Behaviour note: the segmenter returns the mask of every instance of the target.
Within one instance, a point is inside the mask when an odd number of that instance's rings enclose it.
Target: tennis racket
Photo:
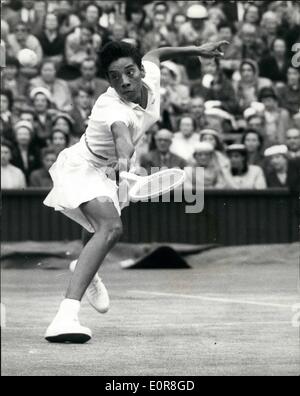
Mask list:
[[[184,170],[172,168],[160,171],[149,176],[139,176],[135,174],[128,172],[120,172],[120,178],[127,181],[129,185],[129,196],[132,201],[140,201],[152,199],[165,194],[175,189],[184,183],[185,178],[185,174]]]

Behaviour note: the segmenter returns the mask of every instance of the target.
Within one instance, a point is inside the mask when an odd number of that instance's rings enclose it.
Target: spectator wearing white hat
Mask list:
[[[190,91],[189,87],[185,84],[181,84],[181,77],[179,67],[175,63],[170,61],[161,62],[161,114],[165,111],[169,112],[169,117],[173,125],[174,125],[177,119],[177,116],[188,111],[190,100]]]
[[[200,135],[200,141],[202,142],[206,142],[210,143],[213,147],[214,148],[213,157],[214,166],[217,168],[225,170],[225,169],[229,170],[230,164],[229,160],[225,154],[224,153],[224,147],[221,138],[220,134],[215,130],[211,128],[205,128],[201,130]]]
[[[208,13],[207,9],[203,6],[198,4],[194,4],[189,6],[186,12],[187,22],[181,26],[179,35],[180,45],[194,45],[199,46],[205,42],[210,41],[212,37],[216,35],[217,31],[216,26],[212,22],[208,20]],[[198,80],[201,76],[201,65],[199,57],[189,57],[181,60],[181,63],[185,66],[189,80]]]
[[[296,128],[292,128],[286,131],[286,144],[288,148],[288,155],[290,159],[295,158],[300,158],[300,130]]]
[[[30,89],[42,87],[47,88],[51,93],[52,100],[56,107],[62,111],[71,111],[73,105],[73,101],[70,89],[66,81],[63,80],[56,77],[56,67],[54,62],[48,60],[43,62],[40,68],[40,73],[36,78],[31,79],[30,84]]]
[[[22,189],[26,188],[26,181],[25,176],[21,170],[15,166],[10,163],[12,158],[12,144],[8,141],[2,139],[1,142],[1,190],[10,189]]]
[[[261,190],[266,189],[266,182],[265,177],[263,171],[259,166],[253,165],[248,165],[247,151],[245,146],[241,144],[235,144],[227,147],[227,153],[230,160],[230,172],[224,172],[226,188],[231,189],[243,190],[244,189],[257,190]]]
[[[209,41],[211,37],[217,33],[217,30],[214,24],[208,20],[209,15],[207,9],[201,5],[195,4],[190,6],[187,10],[186,15],[188,19],[186,23],[182,25],[180,30],[181,38],[181,45],[200,45],[205,42]]]
[[[25,175],[27,183],[29,182],[29,177],[31,172],[39,167],[40,163],[39,159],[40,155],[39,151],[36,148],[33,143],[33,126],[30,122],[26,121],[19,121],[14,125],[15,141],[16,143],[12,151],[12,159],[11,163],[15,166],[22,170]]]
[[[289,166],[288,155],[288,149],[286,145],[275,145],[268,148],[265,152],[265,156],[268,160],[269,164],[269,169],[267,169],[265,173],[268,187],[271,188],[281,188],[288,187],[288,170]]]
[[[195,126],[194,121],[192,117],[188,115],[183,115],[179,121],[179,131],[174,134],[174,137],[170,151],[174,154],[182,158],[189,163],[193,163],[192,162],[194,151],[195,144],[199,142],[199,135],[195,131]]]
[[[224,185],[223,177],[223,173],[221,169],[217,166],[213,160],[214,148],[212,144],[208,142],[198,142],[195,146],[193,158],[194,156],[195,164],[191,167],[187,167],[185,171],[186,175],[185,188],[194,190],[197,189],[197,186],[202,186],[203,179],[201,181],[203,174],[197,171],[198,168],[204,168],[204,189],[217,188],[222,188]]]
[[[162,168],[173,168],[177,167],[183,169],[186,165],[186,161],[182,158],[174,153],[170,152],[170,147],[172,143],[173,137],[173,133],[166,129],[162,129],[156,133],[155,137],[156,149],[151,151],[148,153],[141,156],[140,162],[140,166],[146,169],[148,174],[151,174],[151,168],[156,168],[156,172],[157,171]]]
[[[38,87],[31,90],[30,94],[30,98],[32,102],[34,111],[34,129],[36,133],[35,139],[35,144],[40,148],[47,146],[52,132],[52,120],[53,112],[52,97],[50,91],[46,88]]]

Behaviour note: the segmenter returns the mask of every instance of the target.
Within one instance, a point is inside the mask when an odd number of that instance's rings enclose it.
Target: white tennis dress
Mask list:
[[[148,101],[147,108],[143,109],[140,105],[122,100],[113,88],[108,88],[107,92],[100,96],[93,107],[85,133],[77,144],[62,151],[49,171],[53,181],[53,188],[44,201],[45,206],[53,207],[56,211],[60,211],[81,225],[90,232],[94,232],[93,227],[80,208],[81,204],[97,198],[107,197],[111,198],[120,216],[121,210],[118,194],[118,187],[115,181],[108,178],[105,171],[107,167],[114,166],[117,162],[116,150],[111,128],[113,122],[122,121],[127,125],[132,136],[133,143],[136,147],[144,133],[160,118],[160,70],[157,65],[149,61],[142,61],[146,74],[143,82],[148,91]]]

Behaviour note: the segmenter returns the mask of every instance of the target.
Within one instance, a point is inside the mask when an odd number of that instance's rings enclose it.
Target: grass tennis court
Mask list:
[[[293,305],[299,302],[299,244],[286,245],[221,248],[187,257],[192,270],[124,270],[110,257],[103,266],[102,275],[110,293],[112,307],[107,315],[99,315],[84,301],[80,316],[81,322],[93,329],[93,339],[86,345],[68,345],[48,344],[43,338],[44,331],[52,319],[62,298],[62,293],[68,281],[68,269],[46,270],[41,267],[26,269],[2,269],[2,301],[6,307],[6,328],[2,330],[2,375],[34,376],[129,375],[300,375],[299,328],[292,326]]]

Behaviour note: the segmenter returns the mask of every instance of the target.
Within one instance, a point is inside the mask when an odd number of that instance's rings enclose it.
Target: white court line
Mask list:
[[[273,303],[253,301],[244,300],[240,300],[224,298],[207,297],[198,295],[192,295],[182,294],[170,293],[154,292],[148,291],[131,290],[128,292],[136,294],[161,297],[170,297],[183,298],[199,300],[205,301],[209,301],[221,303],[251,305],[267,307],[281,308],[285,308],[292,309],[292,305],[279,304]]]
[[[272,326],[279,325],[286,325],[292,323],[289,321],[255,321],[245,322],[237,321],[235,322],[214,322],[192,323],[167,323],[155,324],[151,323],[147,324],[143,323],[127,324],[123,324],[119,326],[121,330],[124,329],[132,329],[137,330],[141,329],[162,328],[188,328],[220,327],[227,327],[240,326],[242,325],[247,326],[268,325]],[[45,330],[45,327],[34,327],[12,326],[8,326],[4,329],[7,331],[33,331],[35,330],[40,331]],[[113,323],[105,324],[104,329],[107,329],[111,327],[118,329],[117,325]]]

